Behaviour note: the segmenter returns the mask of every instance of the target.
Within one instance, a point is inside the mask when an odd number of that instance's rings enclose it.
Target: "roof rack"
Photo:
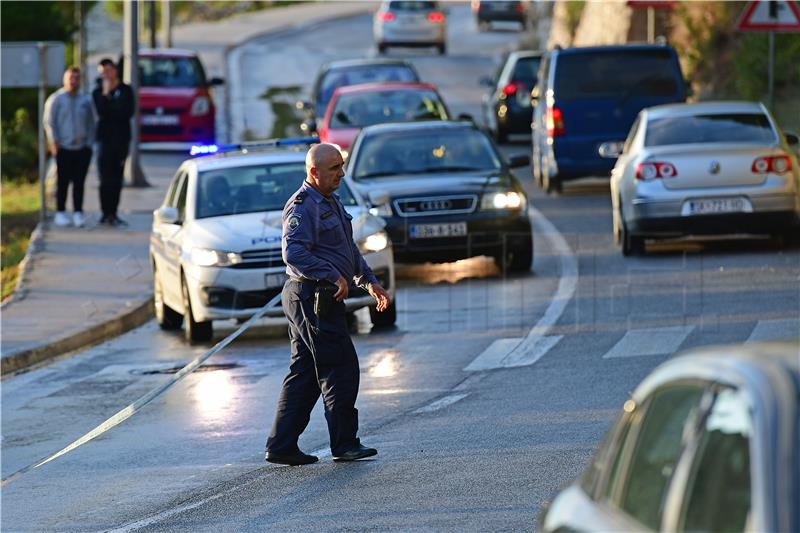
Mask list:
[[[219,145],[215,144],[203,145],[193,145],[189,152],[191,156],[200,156],[213,155],[231,152],[239,152],[246,153],[251,150],[258,150],[262,149],[289,146],[309,145],[321,142],[319,138],[311,136],[312,137],[270,139],[259,141],[251,141],[235,144]]]

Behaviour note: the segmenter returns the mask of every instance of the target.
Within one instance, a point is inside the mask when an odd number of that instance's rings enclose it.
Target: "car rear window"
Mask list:
[[[427,11],[436,9],[436,2],[432,1],[397,0],[389,2],[388,10],[393,11]]]
[[[362,139],[351,175],[356,179],[370,179],[400,174],[445,173],[465,171],[496,170],[500,168],[500,161],[497,154],[486,135],[476,130],[458,129],[449,130],[431,129],[373,134]]]
[[[339,87],[374,82],[419,82],[418,77],[413,69],[405,65],[400,64],[378,65],[373,64],[354,67],[347,67],[331,69],[324,75],[317,98],[317,112],[319,117],[323,115],[334,91]]]
[[[531,88],[536,84],[538,69],[539,71],[540,57],[524,57],[519,59],[514,67],[510,82],[520,82]]]
[[[203,68],[197,58],[140,57],[138,61],[139,67],[139,77],[140,85],[144,87],[198,87],[206,84]]]
[[[763,113],[732,113],[728,114],[703,114],[697,115],[659,118],[648,121],[645,139],[645,146],[655,146],[681,144],[706,143],[751,143],[765,144],[775,142],[776,136],[768,119]]]
[[[198,174],[196,219],[263,211],[281,211],[292,194],[298,190],[306,176],[305,162],[294,162],[268,165],[255,165],[204,171]],[[345,182],[341,183],[337,193],[344,205],[358,205]]]
[[[602,51],[559,55],[556,68],[555,98],[563,100],[601,98],[626,98],[639,95],[648,96],[669,96],[677,94],[679,81],[674,58],[670,50],[658,50]]]
[[[436,92],[432,90],[395,90],[364,93],[346,94],[338,98],[331,117],[331,128],[360,128],[370,125],[387,122],[405,122],[421,120],[444,120],[448,118],[445,108]]]

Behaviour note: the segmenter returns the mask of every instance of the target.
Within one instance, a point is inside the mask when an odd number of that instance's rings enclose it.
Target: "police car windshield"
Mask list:
[[[495,150],[486,136],[479,131],[466,129],[454,129],[452,130],[416,130],[405,132],[394,132],[380,133],[366,136],[360,144],[353,168],[352,177],[356,179],[368,179],[401,174],[442,173],[458,171],[495,171],[501,169],[501,162]]]
[[[293,162],[268,165],[245,166],[204,171],[199,174],[197,188],[197,200],[196,219],[247,213],[270,211],[282,211],[290,196],[298,190],[306,176],[304,162]],[[337,192],[343,205],[349,206],[358,204],[343,180]]]

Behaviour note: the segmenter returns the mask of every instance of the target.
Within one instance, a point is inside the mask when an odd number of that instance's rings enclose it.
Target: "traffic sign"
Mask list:
[[[758,31],[783,32],[800,32],[800,7],[797,0],[753,0],[747,6],[738,24],[738,30],[743,32]]]

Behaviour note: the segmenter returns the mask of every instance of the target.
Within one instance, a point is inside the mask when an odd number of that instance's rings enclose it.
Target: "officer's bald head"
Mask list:
[[[343,160],[340,150],[334,145],[327,143],[321,143],[311,147],[308,152],[306,158],[306,162],[307,180],[320,192],[327,197],[334,192],[339,186],[341,178],[344,174],[343,169]]]

